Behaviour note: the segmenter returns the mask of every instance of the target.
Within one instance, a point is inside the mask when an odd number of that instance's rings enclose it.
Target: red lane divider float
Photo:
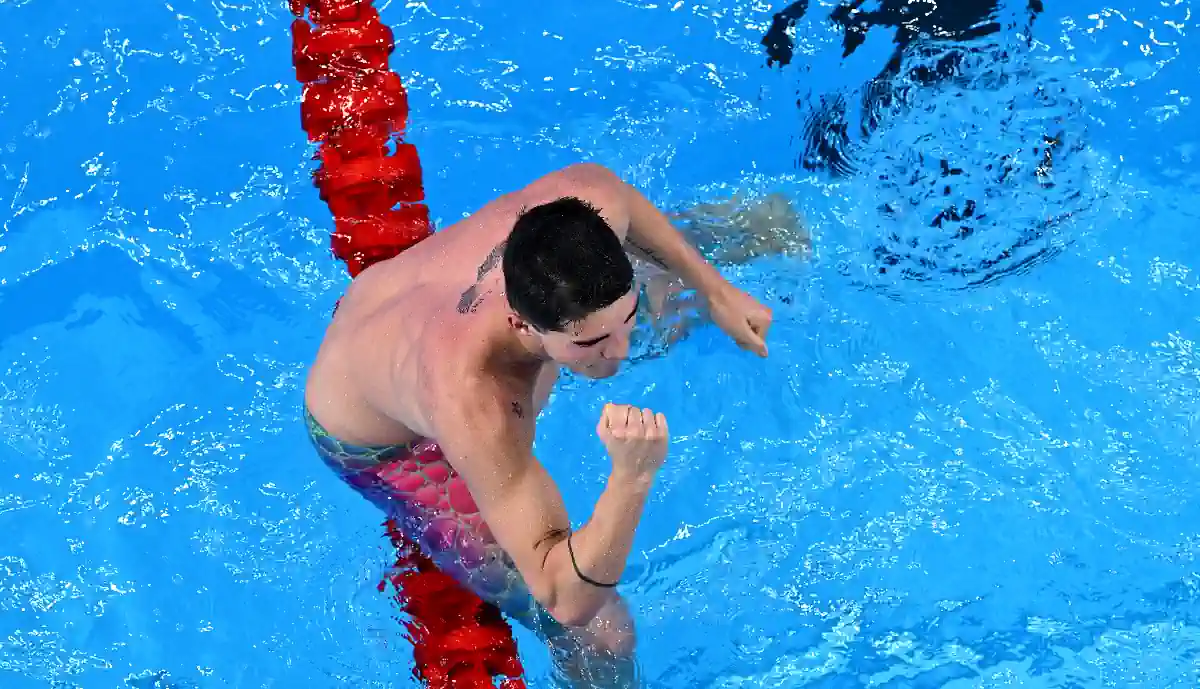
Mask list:
[[[523,672],[511,630],[496,607],[486,603],[440,570],[402,533],[395,522],[388,522],[388,532],[398,553],[396,566],[389,578],[403,609],[408,613],[412,621],[406,624],[413,644],[416,675],[432,689],[495,687],[494,678],[501,677],[500,689],[524,689]],[[384,590],[387,582],[380,582],[379,589]]]
[[[416,148],[400,140],[408,120],[407,96],[400,77],[389,69],[389,58],[394,46],[393,35],[369,0],[289,0],[296,19],[292,24],[293,60],[298,81],[303,84],[301,124],[310,141],[319,144],[313,181],[334,217],[331,251],[345,263],[352,278],[373,263],[396,256],[432,233]],[[397,552],[396,568],[379,586],[381,592],[391,583],[402,610],[409,615],[405,626],[414,646],[414,675],[431,689],[471,689],[496,686],[493,679],[500,676],[503,689],[525,689],[522,671],[511,629],[497,608],[483,601],[440,570],[390,521],[386,522],[387,532]]]
[[[298,17],[292,24],[293,58],[297,79],[303,84],[301,125],[311,142],[320,143],[316,158],[322,166],[314,173],[315,185],[334,216],[335,230],[330,243],[334,253],[354,277],[372,263],[393,257],[433,233],[422,187],[420,163],[415,147],[398,140],[406,128],[408,111],[407,97],[400,77],[389,69],[389,56],[393,49],[393,35],[369,0],[290,0],[293,13]]]

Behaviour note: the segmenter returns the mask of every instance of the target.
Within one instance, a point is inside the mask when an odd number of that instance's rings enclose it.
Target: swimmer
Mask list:
[[[606,486],[585,526],[573,531],[560,492],[532,451],[536,420],[562,368],[595,380],[615,375],[626,358],[641,291],[629,253],[699,294],[708,318],[743,348],[765,357],[772,311],[729,282],[650,201],[607,169],[579,163],[547,175],[489,203],[469,217],[359,274],[341,299],[307,379],[304,411],[308,429],[321,458],[365,496],[387,512],[442,570],[540,635],[550,648],[558,668],[577,686],[634,686],[633,625],[626,605],[616,592],[646,500],[667,452],[669,429],[664,415],[629,404],[606,404],[595,427],[612,461]]]

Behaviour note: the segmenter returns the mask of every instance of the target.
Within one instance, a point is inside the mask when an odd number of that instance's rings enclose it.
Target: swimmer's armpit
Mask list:
[[[652,250],[647,247],[643,246],[636,241],[627,237],[625,244],[627,252],[643,260],[648,262],[665,271],[670,270],[664,259]]]

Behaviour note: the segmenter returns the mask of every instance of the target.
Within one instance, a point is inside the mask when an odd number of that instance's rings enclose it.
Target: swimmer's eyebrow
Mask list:
[[[609,333],[598,337],[586,340],[577,340],[572,342],[577,346],[581,346],[585,347],[594,345],[604,340],[609,337]],[[630,322],[636,315],[640,305],[641,299],[640,291],[635,300],[634,306],[630,313],[624,321],[626,323]]]

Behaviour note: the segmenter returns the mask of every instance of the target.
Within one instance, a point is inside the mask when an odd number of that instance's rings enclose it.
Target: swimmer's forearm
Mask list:
[[[677,276],[690,288],[707,295],[712,287],[725,282],[720,274],[653,203],[632,186],[625,184],[624,188],[628,202],[630,221],[626,242],[636,253]]]
[[[554,546],[547,557],[546,570],[552,577],[555,589],[551,613],[564,624],[579,625],[588,623],[612,596],[613,588],[595,583],[609,584],[618,582],[624,572],[641,516],[651,488],[652,478],[612,476],[596,504],[591,519],[571,536],[569,545],[565,539]],[[590,584],[580,574],[595,582]]]

